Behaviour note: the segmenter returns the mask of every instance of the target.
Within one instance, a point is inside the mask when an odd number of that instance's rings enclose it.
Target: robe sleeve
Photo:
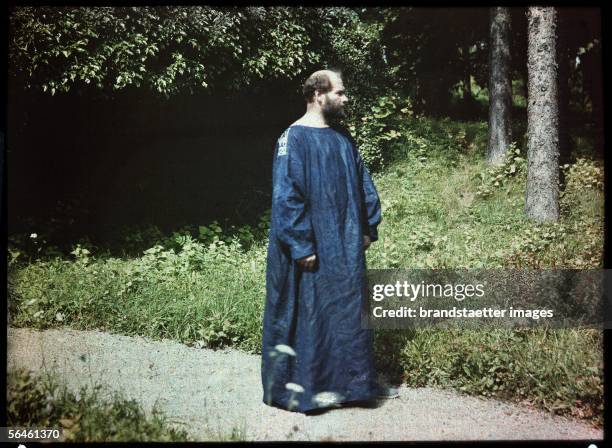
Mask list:
[[[280,138],[276,146],[275,154],[272,210],[271,217],[274,222],[278,239],[289,248],[292,260],[296,260],[311,255],[315,253],[315,244],[309,211],[309,206],[306,195],[305,168],[303,153],[297,134],[294,130],[288,129]]]
[[[371,241],[373,242],[378,240],[377,226],[382,221],[380,200],[376,189],[362,158],[354,146],[357,160],[358,173],[360,177],[360,181],[362,198],[362,221],[364,233],[369,236]]]

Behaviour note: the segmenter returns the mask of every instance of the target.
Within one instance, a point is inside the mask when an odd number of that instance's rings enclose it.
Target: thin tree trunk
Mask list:
[[[557,58],[556,46],[557,12],[554,7],[530,7],[528,11],[528,82],[529,86],[528,109],[528,166],[525,211],[528,217],[539,222],[550,221],[557,221],[559,217],[559,136]]]
[[[512,87],[510,76],[510,12],[508,7],[492,7],[490,14],[490,45],[489,62],[490,66],[489,91],[489,133],[487,153],[487,163],[492,164],[501,164],[504,160],[507,149],[511,142],[511,121]]]

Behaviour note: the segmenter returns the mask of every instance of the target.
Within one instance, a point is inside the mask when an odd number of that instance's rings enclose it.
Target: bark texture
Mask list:
[[[490,69],[489,88],[490,95],[489,110],[489,133],[487,153],[487,163],[492,164],[501,164],[504,159],[507,149],[511,142],[511,121],[512,87],[510,76],[510,10],[506,7],[492,7],[490,13],[490,42],[489,65]]]
[[[559,127],[558,104],[558,70],[556,44],[557,20],[557,10],[553,7],[529,7],[528,12],[528,165],[525,211],[528,217],[539,222],[550,221],[557,221],[559,217]]]

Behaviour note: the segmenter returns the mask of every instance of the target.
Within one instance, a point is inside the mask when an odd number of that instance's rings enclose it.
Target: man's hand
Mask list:
[[[363,235],[363,246],[364,250],[367,250],[369,247],[371,243],[371,240],[369,236],[365,235]]]
[[[313,254],[306,257],[296,260],[297,264],[305,271],[310,271],[314,270],[315,265],[316,261],[316,254]]]

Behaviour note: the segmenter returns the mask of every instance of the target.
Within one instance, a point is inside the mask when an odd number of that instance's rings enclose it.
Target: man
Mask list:
[[[263,326],[262,379],[265,403],[293,411],[306,412],[350,402],[369,401],[380,394],[373,362],[372,333],[361,328],[361,309],[367,293],[365,278],[365,250],[377,237],[377,226],[381,220],[380,200],[369,174],[349,135],[331,125],[344,115],[344,107],[348,99],[339,73],[327,70],[314,72],[305,82],[303,91],[307,104],[306,113],[282,134],[276,145],[273,166],[273,196],[266,280],[267,295]]]

